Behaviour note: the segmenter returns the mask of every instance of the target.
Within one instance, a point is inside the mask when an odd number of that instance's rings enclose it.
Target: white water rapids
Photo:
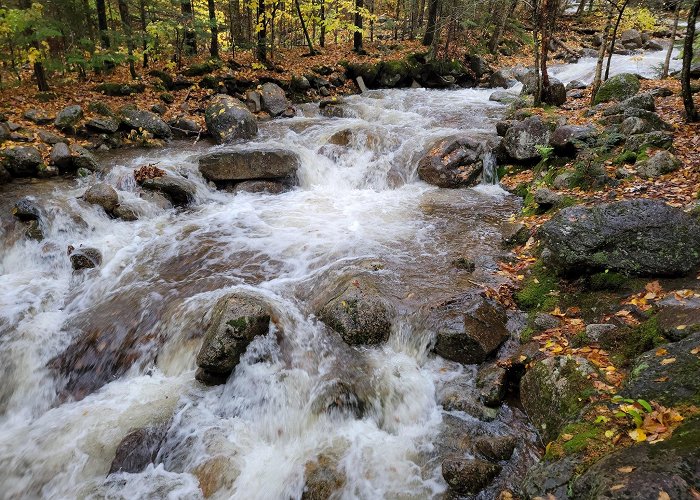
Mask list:
[[[232,194],[210,188],[197,172],[197,157],[218,147],[177,143],[165,150],[104,158],[111,168],[104,180],[117,189],[122,200],[139,202],[144,215],[134,223],[117,220],[77,199],[95,179],[17,182],[2,189],[0,237],[0,495],[4,498],[102,498],[149,499],[202,498],[204,490],[214,498],[271,499],[300,498],[305,485],[305,465],[322,455],[333,457],[345,478],[337,498],[436,498],[446,493],[435,445],[445,415],[438,401],[446,384],[459,380],[473,390],[475,368],[448,363],[426,352],[432,332],[421,328],[418,311],[479,283],[495,283],[501,224],[518,209],[516,200],[496,186],[444,191],[417,181],[416,168],[421,152],[438,139],[459,134],[482,138],[493,135],[504,106],[488,101],[491,90],[430,91],[415,89],[371,92],[347,99],[348,118],[322,118],[313,106],[305,106],[297,118],[264,123],[257,139],[244,147],[274,146],[293,151],[301,157],[300,186],[284,194]],[[194,380],[195,359],[210,309],[219,297],[242,288],[271,302],[278,318],[267,337],[256,339],[225,386],[205,387]],[[384,281],[383,291],[395,307],[394,331],[385,346],[356,350],[334,346],[313,316],[315,299],[339,277],[374,272]],[[358,376],[367,378],[376,395],[371,413],[360,419],[312,413],[310,406],[321,380]],[[151,162],[173,173],[181,173],[197,184],[197,202],[185,209],[163,209],[139,196],[132,169]],[[107,474],[119,442],[131,431],[149,425],[165,425],[169,429],[155,463],[140,473]],[[34,196],[46,213],[43,242],[17,238],[6,218],[13,203],[23,195]],[[485,423],[459,411],[451,414],[483,432],[498,435],[522,427],[514,410],[505,405],[495,420]],[[73,275],[66,252],[67,245],[96,247],[104,254],[101,268]],[[85,334],[93,340],[71,375],[46,366]],[[561,80],[588,79],[592,60],[552,70]],[[332,134],[351,128],[353,137],[347,147],[326,145]],[[638,70],[638,62],[629,57],[615,57],[613,71]],[[477,262],[472,274],[453,268],[449,262],[462,256]],[[517,471],[505,467],[501,487]]]

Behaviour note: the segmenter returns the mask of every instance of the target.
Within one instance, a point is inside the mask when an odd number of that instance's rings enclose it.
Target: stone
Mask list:
[[[31,146],[16,146],[0,150],[0,166],[5,168],[12,177],[31,177],[36,176],[42,163],[42,159],[41,155],[37,149]]]
[[[628,379],[621,393],[625,397],[643,398],[649,401],[653,400],[669,407],[673,407],[686,404],[691,405],[700,405],[700,357],[690,351],[700,346],[700,332],[696,332],[681,340],[661,346],[666,350],[666,354],[660,356],[656,354],[657,347],[641,355],[635,360]],[[669,359],[675,360],[668,364]]]
[[[541,156],[536,147],[537,146],[543,146],[548,144],[551,136],[550,130],[541,120],[538,116],[533,116],[517,123],[508,129],[504,137],[502,144],[506,152],[515,161],[533,160]]]
[[[139,130],[140,129],[145,130],[157,138],[168,139],[172,138],[172,132],[169,126],[163,120],[160,116],[152,112],[148,111],[125,107],[120,111],[122,124],[129,129]]]
[[[519,121],[513,120],[501,120],[496,123],[496,127],[497,135],[503,138],[509,129]]]
[[[541,208],[547,210],[553,207],[558,204],[563,200],[563,196],[547,188],[541,187],[536,190],[534,194],[534,200],[537,205]]]
[[[64,108],[58,113],[54,122],[54,125],[61,130],[70,132],[74,132],[78,123],[83,117],[83,108],[79,105],[72,105]]]
[[[236,184],[233,190],[234,193],[240,193],[244,192],[249,193],[260,193],[279,194],[288,190],[290,186],[282,182],[259,180],[251,180],[247,181],[243,181]]]
[[[566,500],[570,498],[570,484],[575,476],[579,475],[577,472],[580,467],[581,457],[577,455],[568,455],[559,460],[553,461],[542,461],[536,464],[527,471],[526,477],[521,488],[527,498],[547,498],[559,500]]]
[[[136,93],[143,93],[145,89],[145,84],[134,84],[106,82],[95,86],[94,90],[108,96],[121,97],[126,97]]]
[[[262,149],[258,150],[247,150],[227,151],[205,155],[199,158],[199,170],[205,179],[216,182],[224,182],[250,180],[295,179],[297,171],[300,166],[300,158],[294,153],[279,149]]]
[[[567,91],[570,90],[582,90],[587,88],[587,84],[586,84],[579,80],[572,80],[567,84],[565,88]]]
[[[588,378],[596,372],[593,367],[586,359],[563,356],[553,356],[537,362],[526,372],[521,381],[520,391],[521,401],[524,409],[545,443],[555,439],[559,432],[568,421],[577,417],[595,390]]]
[[[241,357],[245,352],[249,344],[258,336],[265,336],[268,332],[271,314],[269,307],[258,299],[241,293],[233,293],[219,299],[215,305],[210,324],[204,336],[203,342],[197,357],[197,364],[200,369],[196,376],[198,380],[208,382],[203,375],[212,374],[219,376],[225,379],[239,363]]]
[[[109,214],[113,213],[119,204],[119,196],[116,190],[108,184],[104,183],[100,183],[90,186],[84,194],[83,199],[88,203],[100,206]]]
[[[502,403],[505,397],[507,388],[507,373],[505,368],[499,366],[494,362],[482,365],[479,369],[477,376],[477,388],[479,391],[479,396],[483,404],[489,407],[497,407]]]
[[[644,44],[642,37],[640,32],[634,29],[629,29],[623,31],[620,36],[620,41],[623,46],[628,49],[636,49],[641,48]]]
[[[167,111],[167,106],[166,106],[162,103],[156,103],[151,106],[150,111],[159,115],[164,115]]]
[[[34,123],[41,125],[50,123],[55,119],[50,116],[44,111],[39,109],[34,108],[30,108],[23,113],[23,117],[28,120]]]
[[[216,142],[220,144],[240,139],[250,139],[256,136],[258,131],[257,123],[255,118],[245,105],[239,100],[223,94],[217,94],[210,102],[205,111],[205,119],[208,130]]]
[[[309,81],[305,76],[301,75],[302,76],[293,76],[290,84],[293,90],[300,92],[304,92],[310,89],[311,85]]]
[[[60,143],[66,143],[69,141],[64,137],[60,136],[52,132],[45,130],[38,130],[37,134],[40,140],[45,143],[50,145],[54,145]]]
[[[446,359],[466,364],[478,364],[494,353],[497,349],[510,335],[506,327],[507,321],[505,311],[501,305],[477,292],[468,292],[463,295],[446,302],[434,308],[428,316],[427,323],[436,336],[433,351],[437,354]]]
[[[478,493],[490,484],[493,480],[501,471],[501,466],[481,460],[464,458],[459,456],[451,456],[444,460],[442,464],[442,474],[451,491],[461,495],[470,495]]]
[[[628,137],[625,142],[625,150],[638,152],[645,147],[654,147],[664,149],[669,149],[672,145],[674,137],[670,132],[655,131],[653,132],[637,134]]]
[[[196,193],[196,185],[191,181],[183,177],[167,174],[163,176],[145,179],[140,183],[141,187],[148,190],[159,192],[168,198],[173,205],[178,206],[184,206],[194,201]]]
[[[168,123],[174,136],[180,138],[198,137],[203,132],[203,128],[194,120],[185,116],[180,116],[169,121]]]
[[[95,131],[99,133],[115,133],[118,129],[120,124],[119,121],[111,117],[107,116],[108,117],[99,117],[93,118],[87,121],[86,126],[89,130]]]
[[[660,118],[660,117],[657,113],[637,108],[629,108],[624,111],[623,117],[635,117],[640,118],[648,122],[652,130],[652,131],[667,130],[674,130],[671,126]]]
[[[100,266],[102,262],[102,254],[98,249],[90,247],[83,247],[77,248],[69,247],[69,257],[73,270],[78,271],[84,269],[92,269]]]
[[[700,263],[700,222],[682,211],[657,200],[635,199],[588,207],[576,206],[563,209],[540,228],[539,234],[546,251],[542,251],[544,261],[562,274],[570,275],[608,270],[638,276],[677,276],[687,274]]]
[[[158,453],[165,439],[168,428],[168,424],[160,424],[137,429],[130,432],[122,439],[118,446],[108,474],[112,474],[121,472],[137,474],[144,471],[147,466],[155,462]]]
[[[44,211],[36,202],[33,198],[26,197],[17,201],[14,205],[12,211],[13,216],[22,222],[37,221],[41,221],[43,217]]]
[[[628,73],[621,73],[610,78],[602,83],[595,96],[594,104],[598,104],[603,102],[616,101],[623,101],[638,93],[640,88],[640,82],[638,76]]]
[[[517,445],[517,439],[513,436],[483,436],[474,441],[474,448],[487,459],[496,462],[505,461],[510,459]]]
[[[260,92],[253,90],[246,92],[246,98],[245,103],[252,113],[258,113],[262,111],[261,96]]]
[[[556,317],[546,313],[539,312],[535,314],[534,322],[534,326],[538,329],[543,331],[546,330],[556,328],[560,326],[560,320]]]
[[[429,151],[418,163],[418,174],[420,179],[430,184],[445,188],[454,188],[471,186],[478,183],[483,169],[480,150],[480,143],[473,139],[467,138],[451,138],[440,141],[431,147]]]
[[[595,141],[597,134],[596,129],[591,126],[561,125],[555,129],[550,138],[549,144],[560,152],[574,152],[591,146]]]
[[[544,88],[543,95],[543,101],[548,104],[555,106],[561,106],[566,102],[567,96],[566,89],[563,83],[556,78],[550,77],[548,86]]]
[[[700,298],[695,297],[679,298],[672,294],[671,294],[658,303],[658,312],[655,317],[660,332],[668,339],[675,342],[681,340],[691,334],[700,331]]]
[[[512,70],[505,69],[501,69],[494,72],[490,77],[487,85],[491,88],[496,88],[501,87],[506,89],[515,86],[518,82],[515,78]]]
[[[655,102],[654,95],[651,91],[637,94],[618,103],[614,103],[603,110],[603,115],[606,116],[618,114],[624,114],[626,110],[632,108],[644,110],[651,112],[655,112]]]
[[[641,118],[630,116],[623,120],[619,127],[619,132],[626,136],[651,132],[653,129],[652,125],[647,121]]]
[[[4,142],[10,138],[11,132],[7,124],[2,122],[0,122],[0,143]]]
[[[81,168],[93,172],[97,172],[101,170],[100,166],[95,156],[90,152],[77,144],[72,144],[69,149],[70,149],[72,161],[72,168],[76,170]]]
[[[284,90],[275,83],[268,82],[262,85],[260,96],[261,109],[268,112],[273,117],[279,116],[287,110],[291,105],[285,94]]]
[[[483,76],[492,72],[492,68],[491,68],[486,60],[480,56],[475,54],[471,54],[466,56],[466,61],[469,68],[479,80]]]
[[[323,322],[338,333],[348,345],[373,345],[381,343],[388,339],[391,329],[391,325],[389,308],[382,298],[374,285],[364,278],[351,279],[343,289],[333,298],[320,308],[317,315]]]
[[[567,170],[556,176],[552,184],[555,189],[563,189],[571,187],[571,183],[573,178],[575,177],[575,173],[571,170]]]
[[[669,151],[661,150],[647,160],[641,163],[636,166],[637,172],[641,177],[653,178],[676,171],[681,167],[681,162],[673,155]]]
[[[599,342],[605,337],[609,335],[618,330],[618,326],[613,324],[590,324],[586,326],[585,332],[587,339],[593,342]]]
[[[129,203],[120,203],[113,211],[112,213],[115,217],[125,221],[134,221],[139,219],[140,211],[137,206]]]
[[[334,497],[334,494],[342,489],[346,482],[345,474],[339,470],[338,460],[330,455],[322,454],[315,460],[307,462],[304,467],[305,473],[305,481],[304,490],[301,497],[302,500],[326,500]]]
[[[491,101],[498,102],[504,104],[508,104],[518,99],[518,95],[512,92],[505,90],[497,90],[490,94],[489,99]]]

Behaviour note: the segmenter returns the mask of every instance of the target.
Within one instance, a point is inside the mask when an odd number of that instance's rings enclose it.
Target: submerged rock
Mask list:
[[[216,142],[220,144],[233,141],[239,139],[249,139],[257,135],[258,129],[256,120],[254,116],[242,102],[232,97],[222,94],[217,94],[210,102],[205,111],[205,119],[208,130]]]
[[[480,143],[470,138],[453,138],[442,140],[432,146],[427,154],[418,163],[418,174],[421,180],[443,188],[453,188],[470,186],[477,183],[484,167],[480,158]]]
[[[166,423],[140,428],[132,431],[124,437],[118,446],[108,474],[121,472],[132,473],[140,473],[150,464],[155,462],[158,453],[165,438],[169,425]]]
[[[173,205],[180,206],[188,204],[194,200],[196,192],[196,185],[191,181],[182,177],[167,174],[162,176],[144,179],[139,184],[145,189],[155,191],[165,195],[171,201]]]
[[[326,500],[332,498],[334,494],[343,488],[347,480],[345,474],[339,470],[339,464],[337,458],[324,454],[319,456],[316,460],[307,462],[304,467],[305,471],[305,481],[304,490],[301,496],[302,500]]]
[[[205,179],[216,182],[224,182],[266,179],[294,179],[300,164],[299,156],[291,152],[279,149],[266,149],[264,150],[245,150],[214,153],[203,156],[199,159],[199,169]]]
[[[501,470],[500,466],[486,461],[466,458],[458,456],[452,456],[444,460],[442,464],[442,474],[451,491],[464,495],[477,493],[489,485]]]
[[[105,183],[99,183],[89,187],[82,197],[88,203],[101,206],[108,214],[113,213],[119,204],[119,195],[113,187]]]
[[[239,293],[233,293],[222,298],[215,304],[210,325],[205,334],[202,346],[197,356],[197,364],[200,369],[195,377],[202,382],[210,384],[218,379],[224,382],[228,376],[238,364],[241,356],[255,337],[267,334],[269,328],[270,314],[269,307],[258,299]]]
[[[663,276],[684,275],[700,264],[700,222],[680,210],[657,200],[638,199],[599,205],[590,208],[578,206],[567,208],[559,212],[538,230],[544,245],[543,260],[563,274],[578,274],[590,271],[602,271],[606,269],[636,275]]]
[[[92,172],[96,172],[100,170],[100,166],[97,160],[93,154],[84,148],[76,144],[70,145],[71,159],[71,168],[76,170],[81,169],[86,169]]]
[[[73,247],[69,247],[69,257],[73,270],[78,271],[84,269],[92,269],[100,266],[102,262],[102,254],[98,249],[90,247],[83,247],[75,249]]]

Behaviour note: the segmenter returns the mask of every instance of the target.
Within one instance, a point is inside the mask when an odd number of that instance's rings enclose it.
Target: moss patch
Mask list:
[[[556,306],[558,299],[556,292],[558,291],[559,279],[552,271],[547,269],[540,261],[533,266],[530,274],[526,279],[521,290],[516,293],[516,299],[520,307],[526,310],[551,310]]]

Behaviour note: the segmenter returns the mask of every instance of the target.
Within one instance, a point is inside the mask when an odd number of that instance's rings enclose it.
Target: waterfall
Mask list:
[[[488,151],[483,154],[482,157],[483,172],[482,173],[482,184],[487,185],[497,185],[499,181],[497,169],[497,161],[495,156],[492,151]]]

